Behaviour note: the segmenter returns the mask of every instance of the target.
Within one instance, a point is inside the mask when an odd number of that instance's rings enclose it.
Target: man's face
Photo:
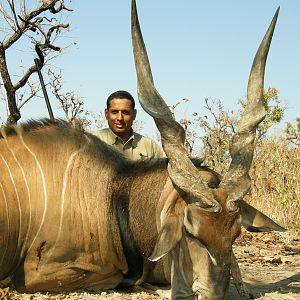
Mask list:
[[[136,110],[132,108],[132,103],[129,99],[123,98],[122,99],[118,98],[115,98],[109,101],[109,109],[105,108],[105,116],[108,122],[109,128],[125,142],[128,140],[131,135],[132,131],[132,124],[136,116]]]

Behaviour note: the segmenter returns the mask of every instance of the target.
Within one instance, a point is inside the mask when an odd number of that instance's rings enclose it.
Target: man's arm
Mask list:
[[[152,154],[154,158],[162,158],[166,157],[166,156],[162,148],[162,147],[157,144],[152,140],[151,139],[152,143],[153,154]]]

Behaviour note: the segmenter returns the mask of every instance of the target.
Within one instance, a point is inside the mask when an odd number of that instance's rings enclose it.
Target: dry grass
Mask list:
[[[277,139],[273,138],[265,142],[259,147],[259,151],[254,159],[251,172],[251,176],[253,179],[253,185],[251,195],[251,204],[265,213],[280,224],[288,228],[300,227],[300,147],[290,147],[286,141],[282,139]]]

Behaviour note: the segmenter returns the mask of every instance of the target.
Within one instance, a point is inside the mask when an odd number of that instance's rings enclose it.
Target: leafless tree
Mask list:
[[[58,101],[60,106],[64,113],[67,120],[74,125],[80,125],[84,127],[88,127],[91,121],[88,120],[90,113],[84,109],[84,103],[81,97],[74,91],[70,91],[64,92],[63,87],[63,79],[62,72],[57,73],[50,69],[49,68],[48,73],[50,80],[50,87],[53,94]]]
[[[61,16],[64,11],[72,11],[65,6],[64,0],[39,0],[37,1],[23,0],[16,1],[12,0],[3,0],[0,4],[0,20],[3,25],[0,28],[0,72],[2,81],[0,83],[4,91],[5,101],[7,102],[8,112],[7,123],[16,123],[21,118],[20,109],[28,100],[37,94],[38,89],[30,80],[31,75],[38,70],[33,61],[31,66],[20,68],[20,74],[17,75],[17,81],[13,83],[14,75],[9,70],[8,54],[13,55],[9,52],[17,51],[21,45],[31,42],[35,49],[39,54],[40,60],[43,61],[44,57],[50,58],[56,54],[61,52],[62,48],[55,44],[63,31],[69,29],[69,24],[62,23],[56,16]],[[20,92],[26,85],[29,91],[27,98]],[[17,105],[17,92],[18,94],[19,105]],[[28,46],[27,51],[34,50]],[[19,56],[14,55],[14,59]]]
[[[68,121],[72,123],[78,116],[83,110],[82,105],[83,107],[83,101],[81,101],[80,97],[75,94],[75,92],[69,92],[63,93],[62,88],[63,83],[62,82],[62,74],[61,70],[57,75],[52,69],[48,69],[48,73],[50,80],[50,85],[52,92],[58,101],[60,105],[63,110]]]

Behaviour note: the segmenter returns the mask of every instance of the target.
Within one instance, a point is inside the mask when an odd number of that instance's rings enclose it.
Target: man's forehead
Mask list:
[[[126,98],[113,98],[112,100],[111,98],[109,105],[110,109],[119,109],[121,110],[126,109],[132,109],[132,101]]]

